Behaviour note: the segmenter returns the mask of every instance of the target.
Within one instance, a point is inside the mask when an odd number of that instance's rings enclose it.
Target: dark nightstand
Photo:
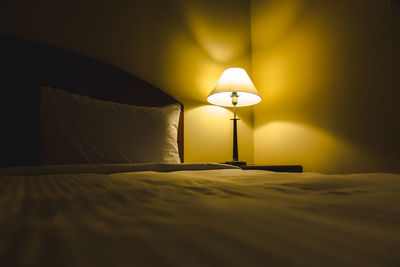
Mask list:
[[[302,173],[303,171],[303,166],[301,165],[248,165],[246,166],[239,166],[241,169],[246,170],[264,170],[278,172],[287,172]]]

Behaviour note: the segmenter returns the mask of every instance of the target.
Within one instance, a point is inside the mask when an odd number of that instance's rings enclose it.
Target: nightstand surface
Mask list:
[[[289,172],[302,173],[303,171],[303,166],[301,165],[248,165],[246,166],[239,166],[241,169],[246,170],[264,170],[278,172]]]

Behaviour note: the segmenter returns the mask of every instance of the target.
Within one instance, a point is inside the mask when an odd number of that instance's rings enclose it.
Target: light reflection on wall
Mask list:
[[[211,105],[187,105],[185,108],[185,135],[191,136],[189,140],[185,137],[184,143],[185,151],[192,151],[191,161],[198,162],[202,161],[211,162],[223,162],[232,160],[232,140],[233,128],[231,119],[233,116],[232,109]],[[238,111],[238,116],[241,120],[238,121],[239,151],[239,156],[241,160],[252,163],[254,159],[253,145],[252,116],[251,108],[240,108]]]
[[[355,171],[354,166],[354,162],[349,162],[345,164],[339,160],[343,154],[356,160],[362,157],[364,154],[355,147],[336,136],[315,127],[309,125],[305,125],[288,121],[273,121],[255,129],[255,135],[262,133],[264,141],[258,144],[257,148],[266,152],[260,163],[269,164],[303,164],[305,171],[334,172],[342,172]]]
[[[212,0],[176,0],[181,10],[182,16],[188,30],[201,48],[216,62],[224,64],[229,64],[233,61],[239,61],[250,53],[249,36],[250,24],[243,21],[243,11],[249,12],[249,0],[235,0],[237,1],[223,0],[218,1]]]
[[[162,72],[162,79],[167,86],[166,90],[184,102],[207,103],[206,98],[223,71],[227,68],[233,66],[241,66],[249,70],[251,66],[250,53],[251,49],[250,36],[249,1],[243,0],[232,2],[228,0],[215,1],[207,0],[170,0],[175,6],[177,12],[175,16],[178,25],[171,29],[166,29],[168,34],[163,41],[163,49],[166,51],[159,56],[158,63]]]
[[[158,62],[163,72],[162,77],[165,89],[185,104],[185,162],[202,161],[211,161],[222,162],[231,160],[232,154],[232,132],[231,111],[218,107],[204,106],[208,95],[225,69],[232,66],[240,66],[250,70],[250,21],[249,2],[245,0],[235,1],[224,0],[215,2],[210,0],[173,0],[178,12],[176,16],[181,24],[164,40],[163,46],[166,52],[162,54]],[[238,112],[242,119],[239,124],[239,152],[242,159],[252,163],[254,157],[253,128],[253,108],[246,108]]]
[[[392,171],[399,172],[400,128],[396,123],[400,109],[396,99],[400,99],[400,94],[396,72],[400,67],[400,35],[398,31],[400,24],[399,11],[390,9],[386,1],[365,0],[362,4],[362,10],[358,1],[276,0],[251,0],[252,62],[253,81],[263,97],[263,101],[254,107],[254,124],[255,162],[283,164],[289,161],[293,164],[303,162],[306,170],[317,170],[329,172]],[[276,139],[269,131],[276,134],[281,130],[282,138]],[[294,125],[284,127],[276,121],[284,121]],[[275,138],[273,143],[267,138]]]
[[[289,0],[280,1],[272,0],[268,1],[258,0],[251,0],[252,8],[252,15],[251,28],[256,30],[251,40],[255,41],[252,48],[262,48],[264,49],[272,46],[276,46],[281,40],[287,38],[288,35],[296,26],[297,21],[301,18],[306,10],[309,0]],[[265,34],[258,34],[257,29],[262,28]]]

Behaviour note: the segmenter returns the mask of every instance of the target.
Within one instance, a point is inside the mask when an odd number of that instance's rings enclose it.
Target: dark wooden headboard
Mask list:
[[[1,167],[25,165],[36,165],[40,163],[40,115],[39,111],[40,87],[45,85],[53,87],[99,99],[134,105],[149,106],[161,106],[179,102],[159,89],[145,81],[129,73],[94,59],[63,49],[8,36],[0,36],[0,61],[2,72],[0,77],[1,95],[0,114],[1,128],[0,132]],[[183,106],[180,102],[182,109],[178,133],[178,143],[181,159],[183,163]]]

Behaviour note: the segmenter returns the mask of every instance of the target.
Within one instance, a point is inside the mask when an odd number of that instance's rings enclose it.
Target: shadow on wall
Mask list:
[[[386,1],[333,1],[300,0],[272,1],[252,0],[251,16],[252,20],[252,66],[254,81],[265,100],[255,107],[255,163],[266,163],[273,159],[276,163],[303,163],[306,170],[329,172],[382,171],[393,171],[400,172],[400,127],[397,122],[400,112],[398,101],[400,97],[398,70],[400,66],[400,15],[399,10],[390,9]],[[268,138],[278,131],[284,137],[273,143]]]

